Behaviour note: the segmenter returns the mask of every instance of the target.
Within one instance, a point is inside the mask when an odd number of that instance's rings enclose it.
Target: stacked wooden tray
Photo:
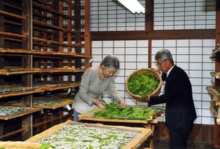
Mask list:
[[[67,105],[73,104],[74,100],[63,98],[57,98],[41,97],[34,97],[33,100],[34,98],[33,107],[35,108],[50,109],[55,109],[66,106]],[[7,102],[4,102],[4,105],[13,106],[23,106],[20,100],[13,100],[9,102],[5,101]],[[37,101],[41,101],[40,100],[48,101],[52,101],[57,102],[57,104],[49,105],[38,104],[34,104],[36,100]]]
[[[75,82],[71,83],[59,83],[53,82],[49,83],[51,82],[45,83],[41,82],[39,83],[35,83],[34,87],[45,91],[51,91],[63,89],[69,88],[73,88],[79,86],[79,83]]]
[[[24,110],[25,111],[18,112],[10,115],[0,116],[0,120],[8,120],[19,117],[27,115],[33,113],[38,112],[42,110],[41,108],[36,108],[22,107]],[[0,110],[1,108],[10,107],[8,108],[12,107],[12,108],[15,106],[0,106]]]
[[[75,52],[62,52],[46,51],[48,52],[42,51],[34,51],[30,50],[16,49],[0,49],[0,53],[16,54],[30,54],[39,55],[43,55],[47,56],[48,55],[55,56],[59,56],[74,57],[80,57],[87,58],[91,58],[93,57],[82,55],[83,54],[78,54]]]
[[[210,72],[211,76],[215,77],[216,79],[220,79],[220,72],[211,72],[211,74]]]
[[[123,147],[121,148],[126,149],[137,148],[147,140],[152,134],[153,133],[151,129],[141,128],[133,127],[117,126],[113,126],[97,124],[96,124],[79,123],[72,121],[69,120],[64,123],[57,125],[56,125],[41,133],[36,135],[25,141],[25,142],[38,143],[39,143],[39,141],[50,136],[54,134],[64,126],[72,126],[83,125],[86,127],[92,128],[95,129],[103,129],[107,130],[111,129],[115,129],[126,132],[134,134],[134,137]],[[69,139],[71,139],[70,137]]]
[[[51,105],[36,105],[38,104],[32,105],[37,108],[50,109],[55,109],[66,106],[66,105],[73,104],[74,100],[66,99],[57,99],[47,98],[37,97],[39,98],[35,98],[33,99],[37,101],[38,100],[43,100],[47,101],[45,100],[55,101],[59,102],[59,104]]]
[[[33,74],[34,73],[38,73],[38,71],[33,69],[27,69],[19,67],[5,66],[4,69],[0,69],[0,75],[10,75],[25,74],[31,74],[29,73]]]
[[[32,143],[26,142],[16,141],[12,142],[14,141],[0,141],[0,148],[3,149],[40,149],[40,148],[42,145],[38,143]],[[47,149],[51,149],[53,148],[49,148]]]
[[[220,105],[219,107],[220,103],[220,87],[214,87],[210,86],[212,87],[207,87],[208,92],[212,95],[212,101],[210,101],[210,110],[211,110],[213,114],[216,118],[217,123],[220,124]]]
[[[134,119],[113,119],[99,118],[94,116],[96,112],[101,110],[100,108],[96,108],[96,109],[90,111],[83,114],[78,115],[78,119],[81,120],[93,121],[102,122],[109,122],[124,123],[134,123],[147,124],[152,121],[158,116],[160,116],[163,112],[164,114],[164,110],[162,109],[160,109],[148,119],[143,119],[145,120],[141,119],[142,120]],[[138,107],[140,107],[139,105]]]
[[[41,89],[30,87],[24,87],[18,86],[12,85],[14,86],[9,86],[3,85],[5,86],[0,86],[0,98],[8,97],[13,96],[27,95],[28,94],[38,93],[45,92]]]

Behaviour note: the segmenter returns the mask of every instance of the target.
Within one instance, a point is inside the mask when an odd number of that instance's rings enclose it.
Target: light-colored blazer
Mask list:
[[[115,101],[116,102],[118,102],[121,98],[120,94],[117,92],[114,81],[114,76],[101,80],[99,77],[99,67],[95,66],[97,67],[91,67],[86,70],[83,75],[81,81],[79,90],[75,97],[74,102],[72,106],[74,109],[75,110],[80,113],[84,113],[92,110],[98,107],[96,105],[92,103],[92,101],[94,98],[99,99],[99,98],[103,93],[106,90]]]

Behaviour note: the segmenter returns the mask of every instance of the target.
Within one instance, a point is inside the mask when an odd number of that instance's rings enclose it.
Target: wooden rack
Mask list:
[[[63,86],[55,87],[39,88],[34,91],[19,93],[13,93],[1,95],[2,100],[7,100],[13,98],[21,99],[22,105],[27,108],[32,108],[33,98],[41,93],[45,94],[49,92],[53,94],[57,93],[61,94],[66,92],[66,89],[71,88],[71,95],[78,91],[79,83],[73,83],[66,86],[65,82],[80,82],[82,73],[90,66],[89,61],[91,57],[90,36],[90,29],[89,24],[81,24],[82,22],[89,23],[89,1],[87,0],[81,3],[81,1],[63,0],[18,0],[2,0],[0,4],[0,20],[3,24],[0,28],[0,58],[1,62],[0,67],[0,80],[1,84],[20,84],[25,87],[34,87],[34,84],[41,81],[45,82],[58,82],[65,83]],[[51,114],[47,112],[37,111],[23,115],[21,120],[12,117],[7,123],[11,124],[16,121],[17,124],[22,126],[9,133],[3,120],[0,121],[0,129],[4,130],[2,134],[1,140],[13,139],[13,136],[17,136],[17,134],[21,134],[21,140],[25,140],[33,135],[33,131],[32,126],[36,130],[35,133],[39,132],[40,128],[53,126],[55,124],[63,122],[68,119],[72,119],[72,111],[68,111],[64,108],[59,107],[55,109],[44,108],[44,110],[49,110]],[[8,67],[14,68],[12,70],[6,69]],[[20,71],[12,71],[18,69]],[[65,111],[67,114],[63,114]]]
[[[210,58],[215,59],[216,65],[216,72],[212,72],[210,73],[213,78],[214,76],[215,81],[214,84],[216,85],[212,86],[208,86],[207,89],[210,94],[212,97],[212,99],[210,103],[210,109],[214,116],[214,146],[215,148],[219,148],[220,138],[220,111],[219,107],[220,101],[220,79],[219,75],[220,67],[219,59],[220,57],[219,52],[219,47],[215,48],[217,49],[214,49]]]

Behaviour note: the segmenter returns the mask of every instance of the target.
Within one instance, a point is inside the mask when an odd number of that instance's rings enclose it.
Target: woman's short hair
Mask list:
[[[114,55],[107,55],[102,61],[100,64],[101,67],[103,64],[104,68],[110,68],[119,69],[120,67],[120,62],[118,58]]]
[[[172,55],[168,49],[162,49],[158,51],[155,56],[155,60],[161,59],[161,61],[164,61],[168,59],[168,61],[169,59],[171,63],[174,63],[172,56]]]

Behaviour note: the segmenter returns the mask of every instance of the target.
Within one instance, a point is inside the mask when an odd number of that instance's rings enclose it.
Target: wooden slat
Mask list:
[[[70,2],[67,0],[59,0],[66,3],[72,6],[75,6],[75,4]]]
[[[56,32],[53,30],[49,31],[45,28],[39,27],[34,26],[33,28],[35,32],[36,31],[50,34],[54,34]]]
[[[4,20],[4,22],[10,24],[18,26],[19,26],[23,25],[20,23],[8,20]]]
[[[74,20],[77,18],[70,16],[66,15],[60,12],[55,10],[42,5],[35,2],[33,2],[34,5],[32,6],[37,7],[40,9],[42,9],[50,11],[63,17]]]
[[[70,47],[78,47],[81,45],[79,44],[69,44],[61,43],[56,41],[44,39],[35,37],[33,37],[33,40],[38,41],[46,42],[46,43],[60,45]]]
[[[73,33],[75,33],[75,31],[73,31],[66,29],[53,25],[47,23],[34,19],[33,22],[35,24],[41,25],[43,28],[45,26],[51,28],[52,29],[56,29],[62,31]]]
[[[6,2],[4,2],[4,5],[15,9],[20,10],[22,11],[21,7],[18,7],[14,5],[10,4]]]
[[[37,45],[43,47],[58,47],[55,45],[49,44],[37,42],[33,42],[33,45]]]
[[[0,10],[0,14],[1,14],[13,17],[25,20],[26,18],[26,17],[12,13],[6,11]]]
[[[9,32],[4,32],[0,31],[0,33],[1,35],[10,36],[22,38],[27,38],[26,35],[23,35]]]
[[[6,134],[0,136],[0,139],[4,139],[3,138],[11,136],[11,135],[15,135],[15,134],[23,132],[23,131],[26,129],[22,128],[15,131],[11,132],[10,132]]]
[[[18,39],[6,37],[3,39],[11,41],[22,42],[22,39]]]
[[[56,9],[56,7],[48,3],[43,1],[44,0],[32,0],[39,3],[53,8]]]
[[[36,18],[36,16],[42,18],[46,19],[47,20],[56,20],[56,18],[52,18],[41,14],[39,14],[35,12],[33,12],[34,18]]]

